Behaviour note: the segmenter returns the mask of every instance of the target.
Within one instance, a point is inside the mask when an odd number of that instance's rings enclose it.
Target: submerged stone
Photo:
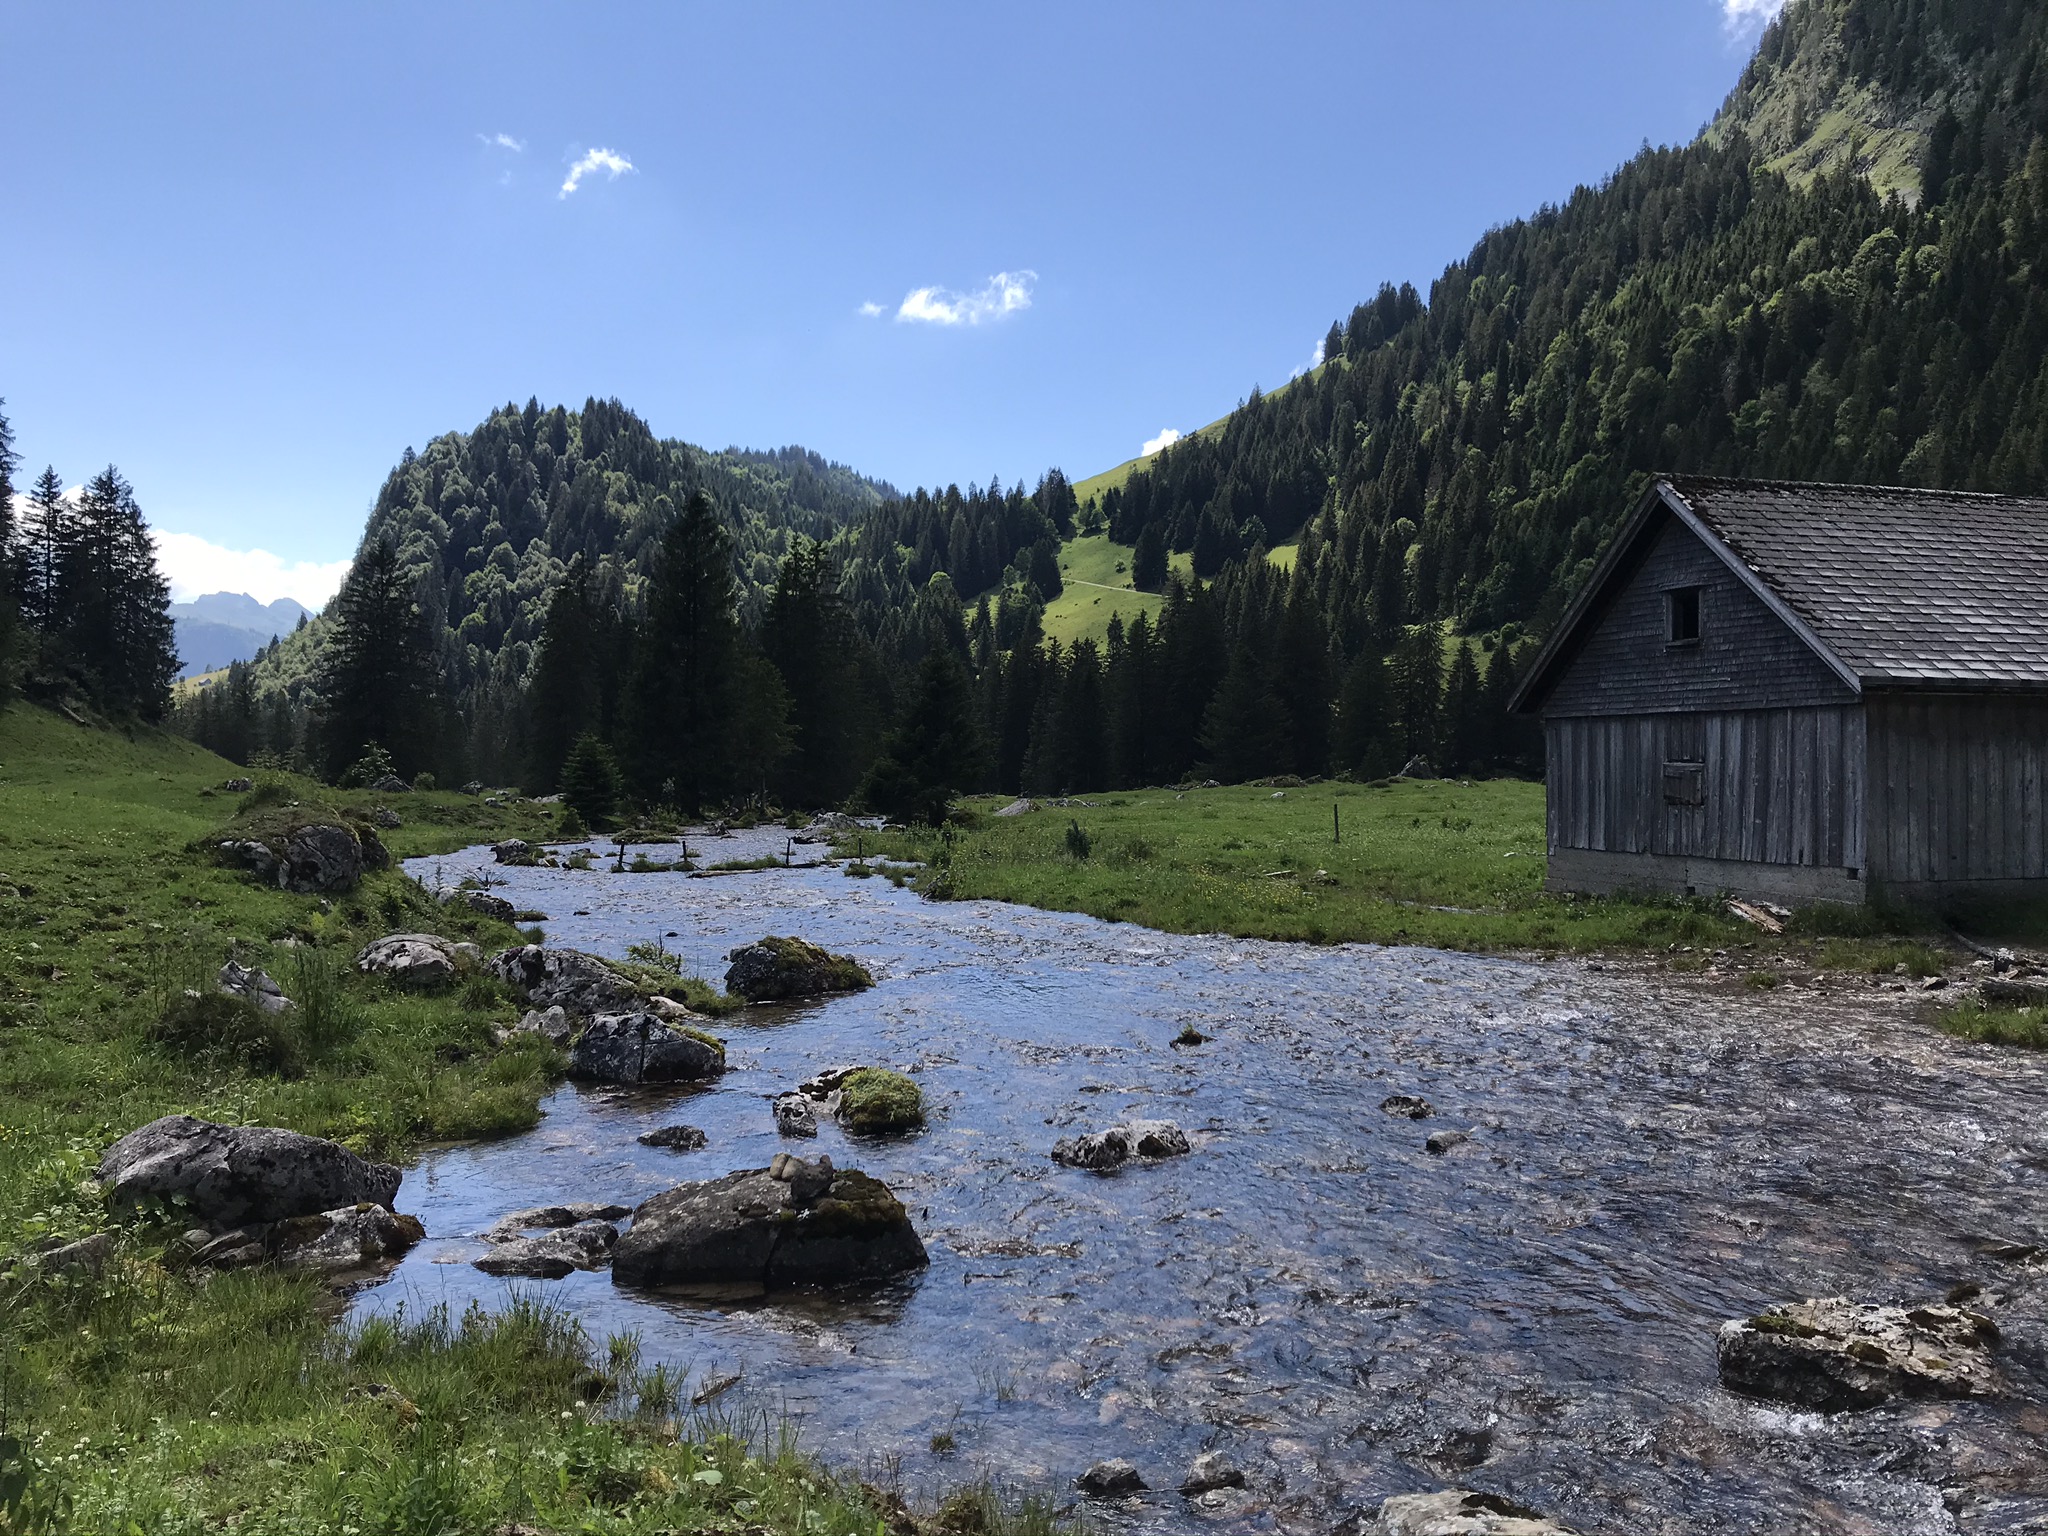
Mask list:
[[[1122,1458],[1111,1458],[1092,1465],[1076,1479],[1076,1485],[1084,1492],[1097,1497],[1116,1497],[1144,1491],[1148,1486],[1133,1464]]]

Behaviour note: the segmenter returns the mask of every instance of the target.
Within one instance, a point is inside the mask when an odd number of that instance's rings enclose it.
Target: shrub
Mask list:
[[[192,1057],[239,1064],[254,1072],[281,1076],[292,1075],[302,1066],[300,1045],[292,1028],[283,1022],[285,1015],[272,1015],[246,999],[219,992],[187,992],[174,999],[145,1033],[155,1045]]]
[[[621,792],[620,773],[611,750],[592,733],[586,732],[576,740],[562,769],[561,790],[565,806],[590,828],[602,827],[610,821],[617,807]]]
[[[1068,855],[1078,861],[1085,861],[1090,857],[1092,850],[1092,839],[1086,830],[1081,827],[1077,819],[1070,819],[1070,824],[1065,834],[1065,844]]]
[[[339,782],[340,788],[349,789],[367,787],[396,772],[390,753],[376,742],[366,744],[357,760],[344,773]]]
[[[863,1068],[849,1075],[843,1083],[837,1117],[848,1130],[857,1134],[885,1134],[915,1129],[925,1124],[921,1089],[906,1075],[885,1068]]]
[[[430,792],[437,788],[437,780],[434,773],[423,771],[414,776],[413,787],[416,792]]]

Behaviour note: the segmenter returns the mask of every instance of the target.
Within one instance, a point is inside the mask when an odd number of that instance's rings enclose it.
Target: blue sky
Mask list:
[[[712,446],[798,443],[900,485],[1029,480],[1053,464],[1077,478],[1124,460],[1166,430],[1195,428],[1305,365],[1328,323],[1387,280],[1426,283],[1484,230],[1602,176],[1643,143],[1688,140],[1733,85],[1773,0],[1435,0],[1403,3],[964,6],[121,5],[0,0],[9,82],[0,96],[0,152],[12,226],[0,247],[0,390],[32,474],[50,461],[73,484],[112,459],[133,479],[181,594],[219,587],[322,601],[355,547],[370,500],[399,453],[509,400],[618,396],[664,434]]]

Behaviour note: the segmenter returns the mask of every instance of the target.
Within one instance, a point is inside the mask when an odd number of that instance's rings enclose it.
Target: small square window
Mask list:
[[[1697,587],[1670,589],[1666,593],[1667,644],[1676,646],[1698,644],[1701,633],[1701,589]]]

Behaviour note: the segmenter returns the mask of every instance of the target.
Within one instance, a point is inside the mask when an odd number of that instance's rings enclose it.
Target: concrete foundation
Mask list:
[[[1546,889],[1594,894],[1634,892],[1708,896],[1722,892],[1793,906],[1830,902],[1860,905],[1868,899],[1868,889],[1857,873],[1843,867],[1807,866],[1579,849],[1556,849],[1549,854]]]

